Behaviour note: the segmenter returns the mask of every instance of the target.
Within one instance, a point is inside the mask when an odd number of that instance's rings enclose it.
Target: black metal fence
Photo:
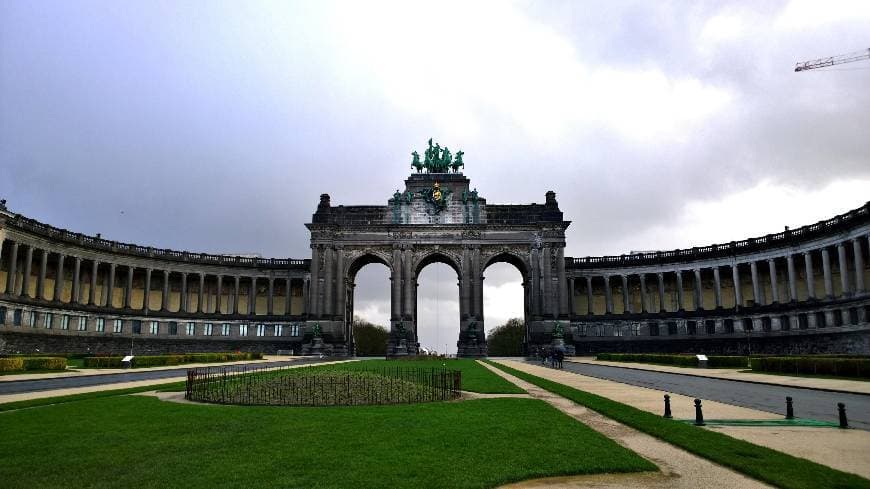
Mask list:
[[[192,401],[223,404],[304,406],[334,406],[400,404],[453,400],[460,396],[461,386],[461,372],[456,370],[395,367],[378,369],[366,369],[318,367],[283,367],[275,368],[244,365],[201,367],[188,369],[185,398]]]

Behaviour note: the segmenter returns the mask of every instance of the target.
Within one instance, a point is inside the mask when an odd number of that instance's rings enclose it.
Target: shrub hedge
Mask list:
[[[190,363],[200,363],[223,362],[250,360],[257,360],[262,359],[263,353],[196,353],[194,354],[176,354],[149,356],[135,356],[133,360],[133,367],[169,366]],[[119,356],[103,356],[99,357],[90,357],[84,359],[84,366],[91,368],[118,368],[122,367],[121,361],[123,357]]]
[[[9,372],[23,370],[24,368],[24,361],[23,357],[12,357],[8,358],[0,358],[0,372]]]
[[[695,355],[681,354],[634,354],[612,353],[599,353],[595,359],[600,360],[622,362],[650,363],[657,364],[695,367],[699,364]],[[746,357],[740,356],[708,356],[708,367],[726,367],[739,368],[748,366]]]
[[[795,356],[797,357],[766,357],[752,358],[751,363],[752,370],[758,371],[797,374],[824,375],[862,378],[870,378],[870,358],[817,357]]]
[[[12,357],[0,358],[0,372],[8,372],[32,370],[62,370],[66,369],[66,359],[62,357],[35,357],[13,356]]]

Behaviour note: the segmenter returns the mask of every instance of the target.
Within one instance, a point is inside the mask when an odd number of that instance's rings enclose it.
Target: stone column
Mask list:
[[[321,295],[320,278],[321,257],[320,245],[311,245],[312,251],[312,255],[310,279],[308,308],[307,312],[310,317],[317,317],[320,310],[319,304]]]
[[[398,321],[401,319],[401,271],[402,267],[401,256],[401,252],[398,245],[394,245],[392,250],[391,277],[391,320]]]
[[[612,293],[610,283],[610,276],[604,276],[605,291],[606,309],[606,314],[613,314],[613,304]]]
[[[841,242],[837,244],[838,254],[838,266],[840,273],[842,297],[847,297],[851,296],[851,282],[849,279],[849,269],[846,256],[845,243]]]
[[[81,287],[80,280],[81,258],[76,256],[74,261],[73,276],[72,293],[71,302],[78,304],[81,300]],[[43,297],[39,297],[40,299]]]
[[[640,285],[641,293],[641,308],[643,313],[648,313],[650,308],[649,309],[649,304],[645,278],[646,274],[642,273],[639,276]]]
[[[659,302],[660,312],[666,312],[665,301],[665,290],[663,274],[662,272],[657,272],[657,277],[659,296]]]
[[[815,299],[815,289],[814,274],[812,258],[812,251],[808,251],[803,253],[805,263],[806,285],[808,297],[808,301],[809,300]]]
[[[64,280],[64,265],[65,255],[59,253],[58,261],[54,295],[53,300],[58,302],[62,301],[62,296]]]
[[[233,296],[233,301],[231,311],[234,315],[239,313],[240,283],[240,275],[236,275],[232,278],[234,279]]]
[[[222,293],[223,275],[216,275],[216,291],[215,308],[214,312],[218,314],[222,314]]]
[[[45,300],[45,284],[47,272],[47,263],[49,254],[48,250],[43,249],[41,255],[41,259],[40,266],[39,275],[37,283],[37,297],[41,300]]]
[[[539,299],[540,295],[539,291],[540,285],[540,250],[533,246],[530,253],[530,261],[531,265],[529,281],[530,301],[530,311],[533,316],[541,316],[541,311]]]
[[[19,245],[18,242],[13,242],[12,247],[10,258],[10,264],[8,269],[7,278],[7,284],[6,293],[9,295],[14,295],[16,288],[16,273],[18,249]]]
[[[571,311],[568,301],[569,300],[567,287],[568,285],[566,275],[565,267],[564,248],[562,244],[558,244],[556,250],[557,267],[556,268],[560,307],[559,308],[559,316],[563,317],[567,317],[570,315]],[[625,311],[629,311],[629,307],[626,307]]]
[[[734,290],[735,302],[736,307],[742,307],[743,303],[739,271],[739,264],[735,263],[731,265],[732,271],[732,278],[734,286]]]
[[[575,315],[575,279],[572,275],[572,277],[568,278],[569,300],[569,307],[568,311],[569,317]]]
[[[483,288],[483,280],[481,262],[480,250],[479,246],[475,246],[472,250],[472,282],[471,280],[473,301],[472,306],[474,316],[481,324],[484,320],[483,311],[483,298],[482,294]],[[480,326],[483,327],[482,323]]]
[[[471,264],[470,251],[467,245],[463,245],[461,260],[461,273],[459,278],[460,300],[460,318],[463,320],[470,316],[470,307],[471,302],[469,282],[470,282],[470,274]]]
[[[335,284],[334,277],[334,249],[330,246],[325,246],[323,252],[325,255],[324,291],[323,309],[321,311],[321,315],[331,316],[331,315],[335,314],[334,293]]]
[[[682,274],[682,270],[678,270],[674,272],[676,277],[677,297],[677,311],[683,311],[684,309],[683,287]]]
[[[284,314],[291,316],[293,315],[292,303],[293,291],[293,279],[289,277],[284,279],[287,283],[287,287],[284,292],[285,296],[284,301]],[[304,289],[305,285],[303,284],[302,288]]]
[[[113,308],[113,296],[114,284],[116,265],[115,263],[110,263],[109,266],[108,282],[106,286],[107,294],[106,307]]]
[[[833,298],[833,285],[830,262],[830,258],[829,253],[827,248],[822,248],[821,252],[822,256],[823,271],[824,279],[825,291],[826,299],[830,299]]]
[[[335,248],[335,268],[336,298],[336,309],[335,314],[341,316],[342,320],[346,319],[352,323],[352,317],[347,318],[347,282],[344,267],[344,247],[340,245]]]
[[[163,282],[162,291],[160,311],[167,311],[169,304],[169,290],[170,292],[169,283],[169,278],[170,272],[167,270],[163,270]]]
[[[621,275],[622,286],[623,294],[623,302],[624,310],[623,314],[631,314],[631,306],[629,298],[628,277],[625,275]]]
[[[152,269],[148,267],[145,271],[145,284],[144,291],[143,306],[142,310],[146,313],[150,310],[150,303],[151,279]]]
[[[593,305],[593,297],[592,280],[592,276],[586,276],[587,298],[587,314],[591,316],[594,314]]]
[[[862,245],[860,238],[852,239],[855,276],[856,277],[855,284],[856,284],[855,291],[856,294],[862,294],[865,292],[864,273],[864,266]]]
[[[758,305],[762,305],[764,301],[761,294],[759,277],[758,276],[757,261],[751,261],[750,264],[751,278],[752,282],[753,298],[756,306]]]
[[[774,304],[779,302],[778,284],[776,266],[775,259],[768,259],[768,264],[770,277],[772,298],[771,299]]]
[[[33,253],[33,245],[27,245],[27,250],[25,254],[24,271],[22,283],[22,287],[20,295],[23,297],[27,297],[29,295],[28,291],[29,287],[32,263]]]
[[[789,285],[789,290],[790,302],[796,302],[798,297],[797,292],[796,272],[795,267],[793,254],[789,254],[787,257],[787,270]]]
[[[303,303],[305,308],[310,307],[310,303],[311,299],[310,298],[311,294],[310,290],[311,282],[311,274],[305,274],[303,281]],[[308,314],[307,308],[304,313]],[[291,310],[291,316],[292,314],[292,308]]]
[[[125,290],[124,307],[127,309],[131,309],[132,307],[133,281],[135,268],[130,264],[127,268],[127,282]]]
[[[416,301],[415,295],[416,289],[416,277],[414,277],[413,262],[413,253],[409,248],[403,251],[404,275],[404,310],[403,315],[415,325],[414,310],[414,305]]]
[[[268,278],[267,304],[267,315],[274,315],[274,278],[271,274]]]
[[[96,305],[96,292],[97,278],[98,268],[99,262],[96,260],[92,260],[92,266],[90,280],[90,285],[88,297],[88,305]]]
[[[248,301],[248,315],[256,315],[257,284],[257,277],[252,276],[250,279],[250,285]]]
[[[703,310],[703,300],[702,289],[701,270],[699,269],[694,269],[694,281],[695,285],[694,294],[694,304],[695,310]]]
[[[722,308],[721,278],[720,273],[720,269],[718,265],[713,267],[714,287],[714,291],[715,305],[716,309]]]
[[[551,268],[551,256],[552,250],[549,246],[545,246],[542,250],[543,263],[542,270],[542,276],[543,274],[541,291],[543,300],[543,313],[556,317],[558,314],[553,312],[559,308],[554,303],[551,292],[552,291],[551,280],[552,271]]]
[[[187,277],[188,273],[186,272],[181,272],[181,290],[180,299],[179,312],[185,313],[189,312],[188,303]]]
[[[199,313],[206,312],[206,309],[203,303],[204,299],[205,273],[199,273],[199,285],[197,293],[197,308],[196,312]]]

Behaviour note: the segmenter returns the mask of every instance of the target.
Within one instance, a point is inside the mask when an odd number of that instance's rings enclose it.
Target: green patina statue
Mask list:
[[[316,338],[320,338],[322,333],[320,324],[316,322],[312,329],[313,337]]]
[[[423,161],[421,164],[419,155],[416,151],[412,152],[413,159],[411,164],[419,173],[424,170],[429,173],[447,173],[451,171],[458,173],[460,168],[464,168],[463,151],[458,151],[454,157],[447,147],[441,148],[439,143],[434,143],[431,137],[428,141],[428,146],[424,153]]]
[[[411,153],[413,157],[411,166],[416,169],[418,173],[422,172],[424,166],[420,161],[420,156],[418,152],[414,151]]]
[[[554,339],[559,339],[564,337],[564,329],[561,323],[562,322],[557,322],[553,330],[553,331],[552,335]]]
[[[454,173],[459,173],[459,167],[464,168],[463,158],[464,152],[460,150],[456,153],[454,161],[452,162],[450,166]]]
[[[405,339],[407,336],[407,332],[404,325],[404,322],[400,322],[397,326],[396,335],[401,339]]]

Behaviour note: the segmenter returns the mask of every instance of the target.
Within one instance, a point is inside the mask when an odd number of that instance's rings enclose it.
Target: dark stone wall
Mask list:
[[[5,332],[0,332],[0,340],[5,341],[4,353],[78,353],[103,354],[129,354],[131,346],[131,338],[36,334]],[[273,354],[279,350],[295,350],[298,354],[301,350],[301,338],[295,341],[204,340],[162,339],[135,337],[133,343],[133,352],[137,355],[149,355],[179,353],[232,352],[237,351],[245,352],[258,352]]]
[[[575,344],[577,355],[587,355],[599,353],[676,353],[738,355],[746,355],[751,345],[751,354],[780,355],[819,354],[859,354],[870,355],[870,335],[865,331],[839,333],[775,336],[764,337],[759,335],[753,336],[747,341],[746,337],[717,338],[708,336],[689,338],[653,340],[633,340],[593,341],[576,339]]]

